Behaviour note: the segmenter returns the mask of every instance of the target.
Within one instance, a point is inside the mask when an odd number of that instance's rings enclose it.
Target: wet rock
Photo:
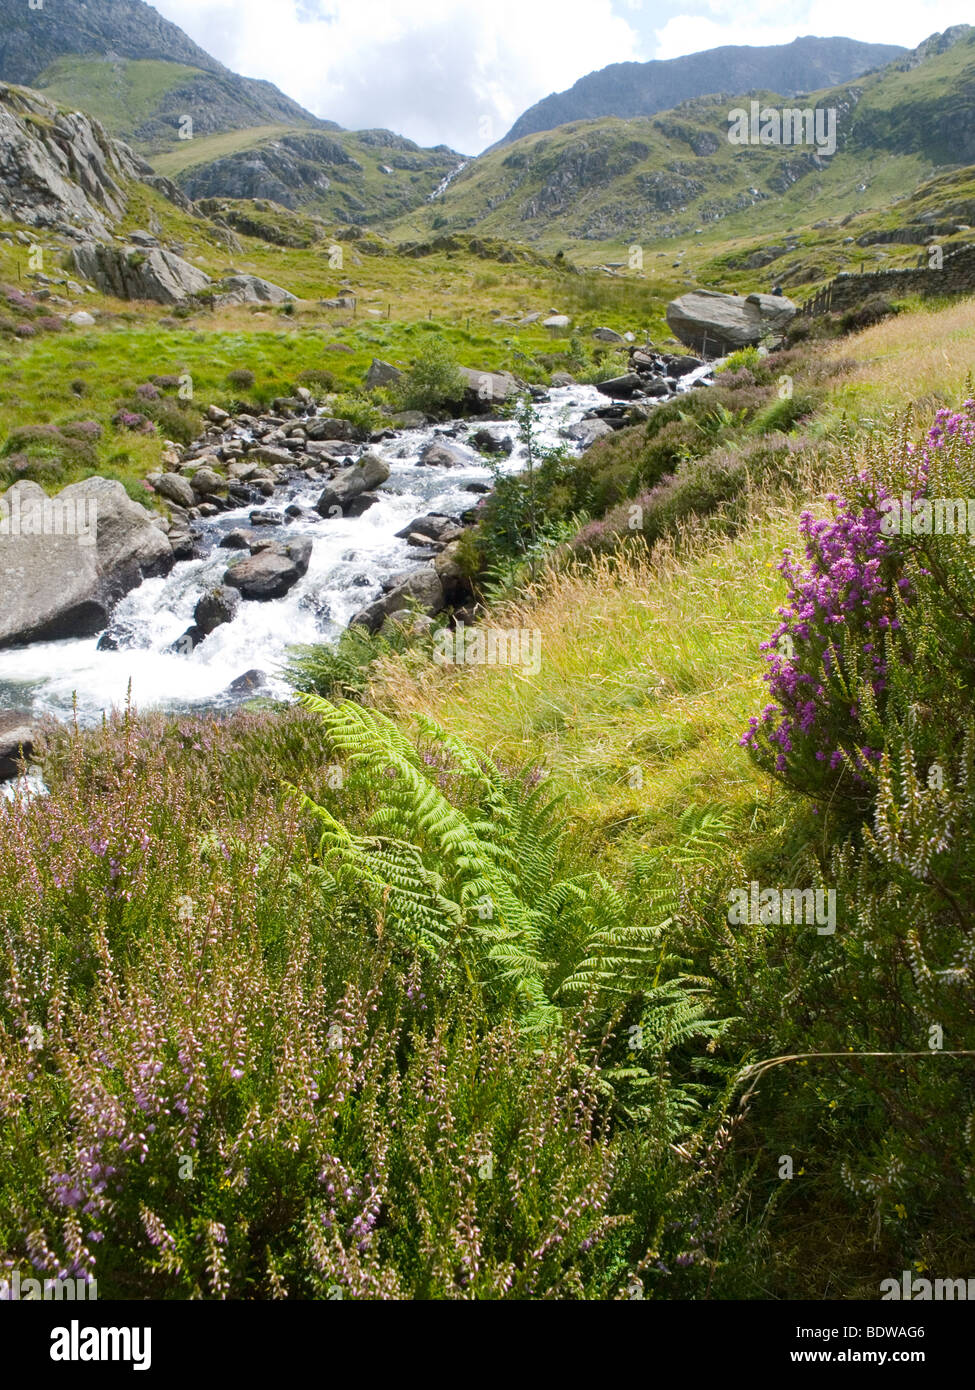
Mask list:
[[[265,673],[257,669],[251,669],[233,681],[228,688],[230,694],[249,694],[267,687],[267,677]]]
[[[378,494],[373,492],[365,492],[351,499],[347,504],[344,510],[344,516],[354,518],[359,517],[380,500]]]
[[[169,472],[161,475],[155,484],[155,489],[160,495],[182,507],[189,509],[195,505],[197,500],[192,487],[188,479],[178,474]]]
[[[252,527],[268,526],[277,527],[284,525],[285,518],[282,512],[271,510],[254,509],[250,514],[249,519]]]
[[[236,527],[222,538],[219,544],[219,548],[238,549],[250,549],[253,544],[264,539],[258,532],[250,528]]]
[[[630,397],[644,386],[644,381],[638,373],[634,372],[597,384],[597,389],[600,393],[612,397]]]
[[[374,454],[367,453],[355,464],[339,473],[319,497],[316,508],[321,516],[330,517],[344,515],[349,504],[363,493],[370,492],[389,479],[390,470],[385,461]]]
[[[430,441],[421,449],[418,460],[421,465],[436,467],[470,466],[474,461],[469,452],[461,446],[446,440],[441,436]]]
[[[283,597],[301,578],[298,567],[293,558],[281,552],[274,546],[259,551],[229,568],[223,578],[224,584],[238,590],[244,598],[257,601],[267,601]]]
[[[613,433],[612,427],[604,420],[598,419],[584,420],[565,428],[560,432],[564,437],[581,444],[583,448],[588,448],[599,439]]]
[[[14,711],[0,711],[0,782],[9,780],[17,776],[20,770],[19,763],[22,758],[28,758],[33,751],[36,735],[32,725],[32,718],[27,712]]]
[[[222,625],[233,621],[240,607],[240,595],[238,591],[223,584],[205,594],[198,602],[194,611],[194,621],[197,628],[206,636]]]
[[[95,635],[106,627],[113,605],[145,578],[168,573],[174,562],[174,548],[168,536],[153,522],[152,513],[130,499],[121,483],[96,476],[71,485],[50,499],[37,484],[25,480],[14,485],[0,499],[0,647],[34,641]]]

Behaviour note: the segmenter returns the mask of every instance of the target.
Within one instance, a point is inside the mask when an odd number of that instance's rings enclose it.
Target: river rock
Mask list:
[[[364,626],[372,633],[378,632],[389,615],[409,607],[412,600],[429,614],[435,615],[443,609],[445,602],[444,587],[434,567],[428,565],[406,575],[400,582],[372,604],[355,615],[352,620],[353,624]]]
[[[155,482],[155,489],[158,494],[186,509],[194,507],[196,503],[196,496],[189,480],[181,475],[169,472],[161,475]]]
[[[23,757],[29,757],[33,750],[35,735],[29,714],[16,711],[0,711],[0,782],[9,780],[17,776],[19,771],[19,760]]]
[[[255,692],[267,686],[267,678],[265,673],[257,669],[252,669],[235,679],[228,688],[230,694],[245,694]]]
[[[238,590],[225,585],[221,585],[205,594],[198,602],[194,611],[194,623],[205,636],[210,635],[216,628],[233,620],[238,611],[241,599]]]
[[[412,535],[418,535],[434,541],[442,541],[447,532],[458,529],[453,518],[444,514],[430,513],[416,519],[396,533],[397,538],[407,539]]]
[[[467,449],[440,436],[425,444],[419,453],[418,464],[434,467],[470,466],[474,461]]]
[[[284,525],[285,517],[281,511],[256,509],[250,512],[249,519],[252,527],[266,526],[271,527],[278,527]]]
[[[276,547],[269,547],[259,551],[229,568],[224,575],[223,584],[239,590],[243,598],[259,601],[266,601],[283,597],[298,581],[301,576],[297,565],[293,559]]]
[[[783,333],[797,312],[797,305],[783,296],[754,293],[746,297],[704,290],[684,294],[667,305],[666,315],[668,324],[677,338],[695,351],[710,356],[720,355],[745,346],[758,344],[766,335],[776,336]]]
[[[629,397],[644,387],[644,382],[640,375],[634,372],[597,384],[597,389],[600,393],[612,397]]]
[[[306,438],[310,441],[338,441],[355,442],[360,437],[360,433],[350,420],[335,417],[322,417],[309,420],[305,427]]]
[[[174,564],[173,546],[145,508],[131,500],[120,482],[95,476],[65,488],[50,500],[36,483],[21,481],[6,491],[0,503],[0,647],[35,641],[94,635],[106,626],[114,604],[146,577],[165,574]]]
[[[190,481],[191,491],[199,497],[209,497],[225,491],[227,487],[227,481],[211,467],[203,466],[195,471]]]
[[[345,506],[344,515],[351,518],[358,518],[379,501],[379,495],[374,492],[365,492],[351,499]]]
[[[470,579],[460,562],[460,546],[457,540],[446,546],[434,562],[434,572],[441,586],[445,604],[454,605],[470,597],[471,591]]]
[[[388,479],[391,470],[385,461],[374,454],[368,452],[355,464],[339,473],[319,497],[316,508],[321,516],[330,517],[344,515],[347,505],[355,498],[378,487]]]
[[[561,431],[563,437],[576,441],[584,448],[588,448],[599,439],[607,436],[613,433],[612,427],[604,420],[598,419],[587,419],[567,427]]]

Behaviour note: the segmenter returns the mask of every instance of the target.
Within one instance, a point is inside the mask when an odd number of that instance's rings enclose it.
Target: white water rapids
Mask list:
[[[98,650],[98,637],[39,643],[0,651],[0,710],[15,709],[70,719],[76,703],[79,723],[92,724],[125,703],[130,687],[134,707],[183,712],[231,708],[253,692],[230,692],[231,683],[248,671],[263,671],[267,684],[254,693],[286,699],[292,692],[280,674],[289,646],[335,640],[356,613],[380,596],[384,578],[426,563],[429,557],[395,536],[407,523],[430,511],[455,516],[476,505],[478,498],[464,487],[473,482],[490,484],[493,473],[476,451],[469,448],[470,463],[448,468],[419,465],[420,449],[438,434],[447,431],[461,445],[472,432],[487,427],[497,439],[510,438],[515,448],[496,465],[506,474],[524,471],[527,456],[515,421],[471,420],[405,431],[379,445],[349,446],[349,456],[360,457],[367,449],[384,457],[392,472],[378,492],[379,500],[359,518],[298,520],[265,529],[269,540],[310,538],[314,545],[308,573],[281,600],[242,602],[235,620],[219,627],[187,655],[171,649],[192,623],[195,606],[204,593],[221,583],[227,567],[241,552],[219,547],[220,538],[232,529],[248,525],[253,503],[197,524],[206,557],[179,562],[167,576],[145,581],[117,604],[111,626],[126,630],[131,645],[116,651]],[[536,402],[535,447],[580,449],[560,433],[609,400],[592,386],[553,387],[547,400]],[[312,512],[325,482],[298,476],[257,506],[280,511],[293,503]],[[682,378],[677,390],[685,392],[712,372],[714,364],[706,364]]]
[[[39,643],[0,651],[0,706],[69,718],[76,697],[79,721],[89,725],[125,702],[130,683],[135,707],[181,711],[229,708],[248,696],[228,693],[229,684],[249,670],[262,670],[269,680],[260,693],[285,698],[291,693],[279,673],[289,645],[334,640],[356,612],[380,596],[382,579],[425,562],[425,556],[394,533],[427,511],[458,515],[478,502],[465,483],[491,483],[491,471],[472,449],[469,465],[441,468],[417,464],[421,447],[447,426],[404,431],[379,445],[349,447],[355,457],[368,449],[383,456],[392,469],[389,480],[378,490],[380,500],[359,518],[300,520],[264,530],[270,540],[310,537],[314,546],[308,573],[281,600],[242,602],[235,620],[218,628],[188,655],[175,654],[170,647],[192,625],[195,605],[205,591],[220,583],[230,561],[241,553],[219,547],[220,537],[233,528],[249,525],[250,504],[199,524],[207,557],[180,562],[166,577],[147,580],[125,597],[113,612],[112,628],[126,628],[135,644],[118,651],[97,650],[98,637]],[[559,432],[608,399],[589,386],[552,389],[549,400],[537,403],[537,443],[544,448],[566,443]],[[510,438],[516,447],[500,464],[505,473],[522,471],[526,462],[516,422],[459,421],[458,444],[477,428],[487,427],[497,438]],[[292,503],[313,511],[324,480],[298,477],[263,502],[263,507],[281,511]]]

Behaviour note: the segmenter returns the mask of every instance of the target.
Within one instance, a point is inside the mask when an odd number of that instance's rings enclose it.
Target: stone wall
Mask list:
[[[929,268],[925,252],[920,266],[859,273],[842,273],[803,305],[801,312],[808,315],[832,311],[844,311],[860,304],[873,295],[881,294],[888,298],[895,299],[915,294],[930,296],[961,294],[975,294],[975,243],[970,243],[945,256],[941,269]]]

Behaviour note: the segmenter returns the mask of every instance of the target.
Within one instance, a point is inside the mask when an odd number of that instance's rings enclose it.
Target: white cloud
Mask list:
[[[231,69],[248,76],[266,78],[316,114],[351,128],[387,126],[424,144],[446,143],[473,154],[500,138],[528,105],[608,63],[639,57],[639,41],[628,18],[616,12],[611,0],[384,0],[155,0],[156,8]]]
[[[665,59],[729,44],[761,46],[789,42],[798,36],[847,37],[865,42],[898,44],[911,49],[931,34],[955,24],[972,22],[968,0],[914,0],[907,6],[891,4],[889,0],[787,0],[750,0],[746,7],[738,0],[693,0],[687,7],[695,12],[675,15],[656,30],[653,57]]]

